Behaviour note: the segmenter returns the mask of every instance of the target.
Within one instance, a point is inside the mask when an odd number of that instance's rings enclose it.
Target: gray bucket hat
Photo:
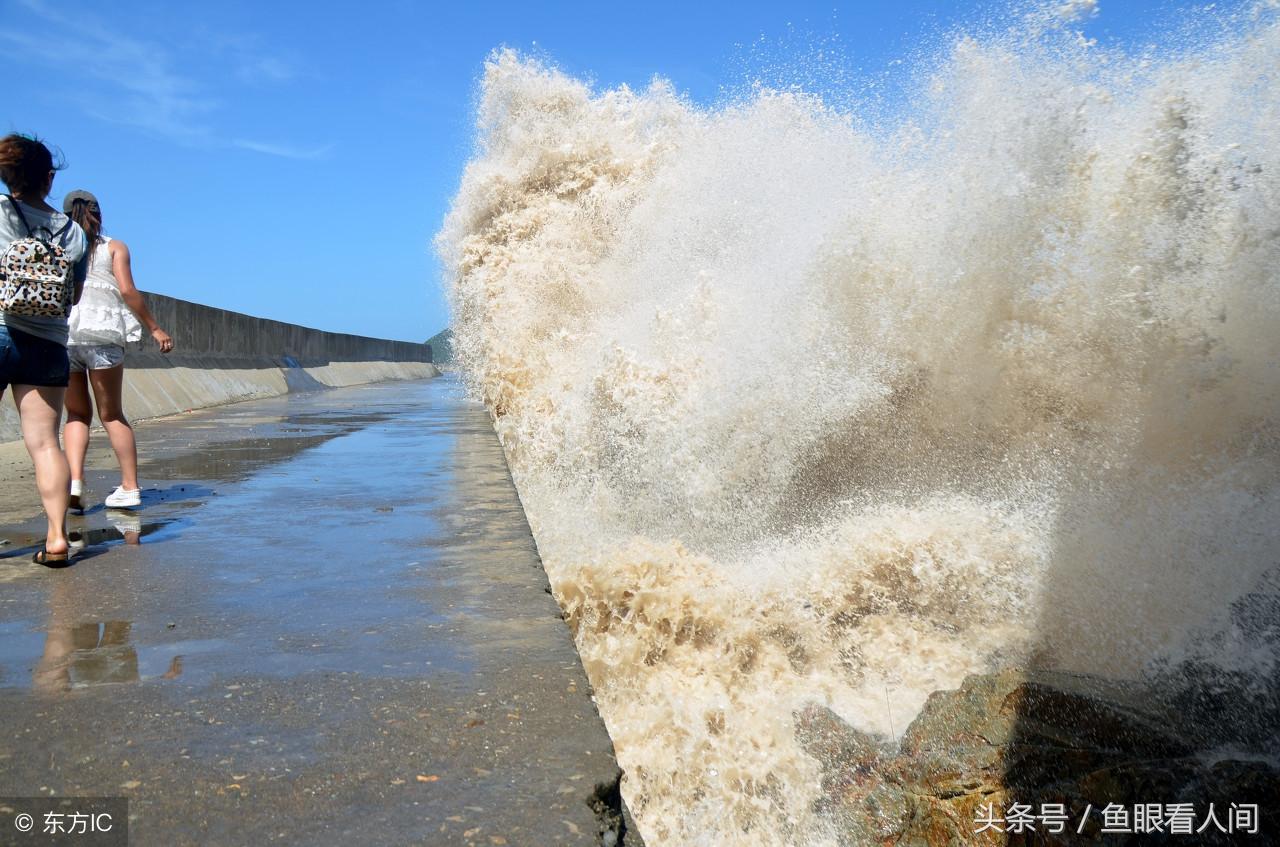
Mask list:
[[[73,190],[65,195],[63,199],[63,211],[68,213],[71,211],[72,205],[76,200],[82,200],[94,206],[99,206],[97,198],[90,192],[83,190]]]

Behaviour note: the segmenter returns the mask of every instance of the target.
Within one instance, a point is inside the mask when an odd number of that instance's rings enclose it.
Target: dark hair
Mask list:
[[[54,155],[47,146],[35,137],[16,133],[11,133],[0,140],[0,177],[13,193],[27,195],[38,193],[43,187],[50,171],[60,170],[66,166],[59,154],[56,163]]]
[[[89,245],[87,257],[91,261],[98,245],[101,234],[101,210],[97,203],[77,196],[71,203],[67,213],[71,220],[78,224],[85,233]]]

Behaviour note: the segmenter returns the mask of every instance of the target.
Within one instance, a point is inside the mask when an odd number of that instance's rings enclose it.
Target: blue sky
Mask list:
[[[964,18],[990,19],[992,6],[927,0],[845,3],[583,3],[231,2],[203,3],[0,0],[0,67],[9,83],[0,130],[32,131],[61,149],[69,166],[55,181],[54,201],[71,188],[88,188],[101,198],[107,230],[130,242],[139,287],[198,302],[330,330],[421,341],[448,323],[432,244],[471,148],[474,88],[487,53],[503,45],[544,55],[565,70],[604,85],[645,85],[654,73],[665,76],[697,102],[710,103],[760,73],[768,75],[823,50],[844,73],[877,75]],[[1135,39],[1177,3],[1103,0],[1087,31],[1100,39]]]

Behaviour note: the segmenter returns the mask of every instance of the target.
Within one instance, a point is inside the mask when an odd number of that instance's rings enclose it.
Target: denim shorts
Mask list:
[[[4,325],[0,324],[0,392],[12,385],[22,385],[56,387],[67,387],[69,380],[69,363],[66,347],[59,344]]]
[[[88,345],[74,344],[67,348],[71,372],[76,373],[87,371],[107,369],[119,366],[124,362],[125,354],[124,348],[119,345]]]

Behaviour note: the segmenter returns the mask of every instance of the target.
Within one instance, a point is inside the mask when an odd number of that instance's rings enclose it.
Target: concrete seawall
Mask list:
[[[147,304],[161,326],[175,339],[175,352],[164,357],[149,336],[128,346],[124,395],[125,413],[132,419],[148,419],[239,401],[276,396],[292,392],[391,380],[427,378],[438,375],[428,345],[323,331],[206,306],[161,295],[147,293]],[[20,439],[19,420],[9,400],[0,407],[0,442]]]

